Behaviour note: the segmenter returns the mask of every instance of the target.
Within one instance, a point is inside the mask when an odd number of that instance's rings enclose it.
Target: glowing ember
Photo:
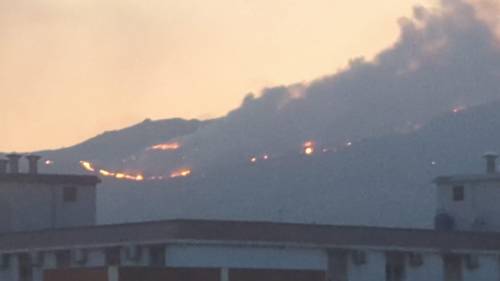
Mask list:
[[[125,175],[125,177],[126,179],[138,181],[142,181],[144,180],[144,176],[140,174],[135,176]]]
[[[464,106],[457,106],[456,108],[455,106],[452,110],[453,113],[458,113],[463,111],[467,108]]]
[[[54,161],[50,160],[47,160],[43,163],[46,163],[44,164],[49,166],[54,164]]]
[[[192,172],[191,169],[187,168],[183,168],[185,169],[180,169],[175,171],[171,173],[170,178],[173,178],[186,177],[190,176]]]
[[[95,169],[91,163],[87,161],[80,161],[81,166],[86,170],[91,172],[95,172]]]
[[[175,142],[173,143],[168,143],[158,144],[150,147],[148,150],[158,150],[165,151],[172,150],[176,150],[180,148],[182,148],[181,147],[180,143]]]
[[[123,172],[114,172],[109,170],[103,169],[96,169],[92,163],[87,161],[80,161],[81,166],[87,171],[92,172],[96,172],[96,171],[102,176],[107,177],[111,177],[122,180],[127,180],[140,181],[144,180],[144,176],[141,174],[130,174]]]
[[[109,177],[114,176],[115,176],[115,173],[113,173],[109,171],[102,169],[100,169],[99,172],[101,175]]]
[[[309,155],[309,156],[314,154],[315,152],[315,143],[312,141],[308,141],[303,144],[303,150],[304,154]]]

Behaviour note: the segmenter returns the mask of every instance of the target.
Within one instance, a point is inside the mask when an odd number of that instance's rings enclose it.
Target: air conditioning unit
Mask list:
[[[35,267],[39,267],[43,266],[44,256],[42,252],[30,252],[30,261],[31,265]]]
[[[366,252],[362,251],[353,251],[351,254],[353,264],[358,265],[362,265],[367,263],[367,257]]]
[[[140,260],[142,256],[142,248],[138,245],[129,245],[125,247],[125,250],[126,258],[131,261],[135,261],[136,262]]]
[[[418,253],[409,253],[408,255],[409,265],[413,267],[419,267],[423,265],[423,258],[422,254]]]
[[[10,261],[11,255],[7,254],[1,254],[0,257],[0,269],[3,270],[8,269],[10,265]]]
[[[472,270],[478,269],[480,265],[479,264],[479,259],[477,255],[467,254],[469,255],[465,255],[465,264],[467,268],[467,269]]]
[[[72,251],[72,256],[73,262],[79,265],[85,265],[88,261],[88,250],[84,249],[76,249]]]

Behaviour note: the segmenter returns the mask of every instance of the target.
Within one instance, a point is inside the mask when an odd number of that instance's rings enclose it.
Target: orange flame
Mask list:
[[[108,177],[114,177],[115,175],[115,173],[102,169],[100,169],[99,172],[102,175]]]
[[[80,161],[81,166],[87,171],[92,172],[96,172],[96,171],[101,175],[105,177],[112,177],[118,179],[123,179],[127,180],[140,181],[144,180],[144,176],[141,174],[135,174],[137,175],[130,174],[123,172],[115,172],[104,169],[99,169],[97,170],[91,162],[87,161]]]
[[[92,163],[91,163],[87,161],[80,161],[81,166],[86,170],[91,172],[95,172],[95,168],[93,167]]]
[[[184,168],[172,172],[170,176],[170,178],[173,178],[186,177],[190,176],[192,172],[192,170],[188,168]]]
[[[314,142],[312,141],[308,141],[303,144],[303,153],[309,156],[314,154],[315,152],[315,146],[316,146]]]
[[[467,108],[464,106],[457,106],[453,108],[452,111],[454,113],[459,113],[465,110]]]
[[[177,149],[181,148],[181,144],[177,142],[172,142],[174,143],[166,143],[154,145],[147,149],[150,150],[159,150],[163,151],[174,150],[179,150]]]

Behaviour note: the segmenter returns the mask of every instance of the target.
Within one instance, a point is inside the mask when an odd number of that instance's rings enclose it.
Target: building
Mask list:
[[[484,157],[486,161],[486,172],[485,174],[442,176],[434,180],[437,186],[437,197],[438,201],[436,221],[438,227],[451,230],[490,231],[500,231],[500,173],[497,173],[496,164],[497,155],[493,153],[486,153]]]
[[[427,230],[262,222],[179,220],[96,226],[51,227],[32,231],[10,232],[0,235],[0,280],[35,281],[58,281],[62,280],[83,281],[262,281],[369,281],[375,280],[398,281],[437,281],[500,280],[500,233],[496,232],[493,203],[477,204],[481,198],[495,192],[495,159],[494,155],[487,155],[488,173],[483,175],[439,177],[435,181],[438,187],[438,212],[436,216],[436,230]],[[480,216],[485,222],[476,232],[475,218]],[[67,183],[59,182],[52,187],[60,191]],[[97,183],[87,178],[91,182],[79,188],[85,189]],[[41,183],[33,180],[24,185]],[[82,215],[78,212],[74,212],[77,219]],[[13,175],[3,175],[7,179]]]
[[[8,160],[0,159],[0,232],[24,231],[92,225],[96,225],[96,186],[100,181],[96,176],[69,175],[61,175],[39,174],[37,163],[40,157],[33,155],[27,155],[29,170],[25,173],[21,173],[19,162],[21,155],[15,154],[9,154]]]

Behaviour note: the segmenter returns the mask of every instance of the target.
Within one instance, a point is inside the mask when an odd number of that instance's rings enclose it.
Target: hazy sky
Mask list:
[[[353,57],[364,56],[369,58],[395,41],[398,35],[397,18],[411,14],[413,4],[434,5],[434,0],[348,0],[216,0],[212,1],[192,0],[175,1],[169,0],[0,0],[0,94],[2,98],[0,129],[2,136],[0,151],[20,151],[68,146],[106,130],[117,129],[150,118],[156,119],[173,117],[196,118],[217,117],[238,106],[244,95],[251,91],[258,92],[263,87],[305,81],[336,72]]]

